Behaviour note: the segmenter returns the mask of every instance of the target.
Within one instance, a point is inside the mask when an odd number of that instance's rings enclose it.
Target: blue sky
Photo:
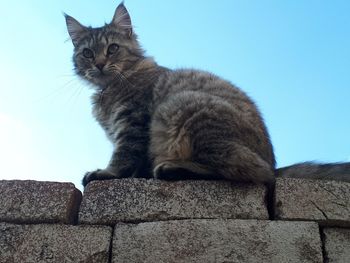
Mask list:
[[[210,71],[232,82],[248,93],[258,105],[266,121],[275,149],[279,167],[302,161],[315,160],[325,162],[350,161],[350,105],[350,1],[259,1],[233,0],[211,1],[172,1],[150,0],[146,1],[126,0],[125,2],[140,40],[149,55],[153,56],[159,64],[172,68],[183,67],[192,67]],[[1,84],[0,93],[0,179],[29,179],[53,181],[70,181],[80,187],[80,180],[86,171],[105,167],[108,162],[112,149],[103,132],[91,115],[90,96],[92,91],[74,75],[71,61],[72,45],[69,40],[62,12],[66,12],[86,25],[99,26],[111,20],[118,1],[85,1],[81,0],[47,1],[32,0],[28,1],[3,1],[0,5],[2,11],[0,27]]]

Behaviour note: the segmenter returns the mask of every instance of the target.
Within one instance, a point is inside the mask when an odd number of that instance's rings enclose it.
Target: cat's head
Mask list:
[[[75,70],[78,75],[100,87],[104,87],[116,79],[122,77],[123,72],[131,68],[138,61],[143,58],[143,52],[137,41],[136,36],[133,32],[130,15],[122,2],[117,8],[111,22],[102,27],[98,28],[85,27],[71,16],[65,15],[67,27],[70,36],[74,46],[74,52],[73,59]]]

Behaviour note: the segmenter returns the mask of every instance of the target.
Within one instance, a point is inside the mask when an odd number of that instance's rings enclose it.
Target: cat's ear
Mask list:
[[[70,16],[66,14],[64,14],[66,21],[67,29],[68,31],[74,46],[77,46],[79,40],[86,30],[86,28],[77,21],[77,20]]]
[[[112,21],[111,24],[116,27],[120,30],[124,32],[128,37],[131,37],[133,32],[132,31],[132,25],[130,16],[123,2],[122,3],[117,6],[119,7],[117,7]]]

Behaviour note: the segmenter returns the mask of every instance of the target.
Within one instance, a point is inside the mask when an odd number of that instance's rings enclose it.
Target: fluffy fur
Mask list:
[[[83,181],[84,185],[93,180],[129,177],[151,177],[166,179],[183,179],[187,178],[204,179],[223,179],[259,183],[270,183],[274,181],[275,159],[268,133],[261,115],[252,100],[242,91],[230,83],[210,73],[196,70],[172,70],[159,66],[153,59],[146,57],[132,28],[130,16],[124,5],[120,4],[116,10],[112,22],[100,28],[85,27],[72,17],[66,15],[67,28],[74,45],[74,53],[73,60],[76,72],[82,78],[93,84],[95,92],[92,98],[93,104],[93,114],[105,131],[115,148],[110,162],[106,169],[99,170],[85,174]],[[305,164],[297,166],[316,173],[321,166]],[[293,168],[286,168],[278,171],[293,174]],[[343,167],[349,175],[349,164]],[[340,169],[344,175],[344,169]]]

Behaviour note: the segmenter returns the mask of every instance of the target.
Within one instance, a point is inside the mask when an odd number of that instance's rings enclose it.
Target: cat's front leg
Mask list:
[[[112,171],[109,170],[108,167],[105,169],[98,169],[94,171],[88,172],[84,175],[82,182],[83,186],[85,187],[90,181],[99,180],[106,180],[111,179],[118,178],[118,175]]]
[[[136,132],[137,136],[130,131],[127,133],[121,133],[120,139],[114,152],[107,168],[103,169],[98,169],[94,171],[86,173],[82,181],[83,186],[86,186],[90,181],[99,180],[105,180],[122,178],[131,177],[150,177],[149,166],[149,159],[147,154],[148,144],[149,146],[148,137],[142,132],[137,133]]]
[[[98,169],[94,171],[87,172],[83,178],[82,183],[84,187],[90,182],[96,180],[106,180],[122,178],[127,177],[131,177],[133,173],[135,167],[132,160],[132,157],[127,158],[128,154],[127,152],[123,152],[119,151],[114,151],[112,157],[108,166],[104,169]]]

